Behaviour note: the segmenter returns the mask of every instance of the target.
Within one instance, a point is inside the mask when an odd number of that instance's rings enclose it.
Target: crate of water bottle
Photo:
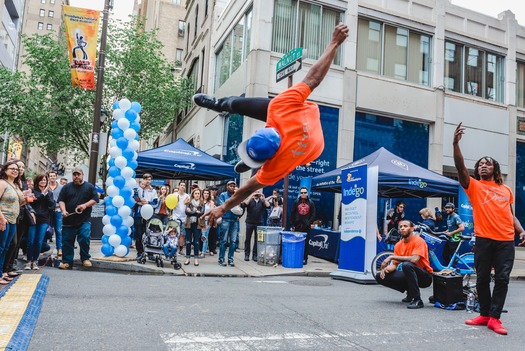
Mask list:
[[[424,239],[429,249],[433,250],[440,246],[440,245],[443,241],[443,240],[430,234],[423,232],[422,232],[420,236],[420,237]]]

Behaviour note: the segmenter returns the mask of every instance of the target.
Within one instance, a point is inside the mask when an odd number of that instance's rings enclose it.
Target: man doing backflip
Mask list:
[[[197,94],[192,98],[197,105],[219,112],[225,112],[236,113],[266,122],[266,127],[257,131],[251,138],[241,143],[238,148],[238,153],[242,161],[236,165],[236,171],[240,172],[261,167],[228,201],[212,210],[209,215],[209,225],[216,226],[216,220],[255,191],[267,185],[273,185],[297,167],[312,161],[320,156],[324,148],[324,141],[320,119],[319,107],[314,103],[306,101],[311,92],[319,85],[326,75],[339,47],[348,36],[349,28],[340,22],[335,28],[330,42],[319,60],[313,64],[303,81],[295,85],[272,99],[260,98],[231,97],[219,99],[203,94]]]
[[[459,144],[465,130],[460,123],[455,130],[453,141],[453,153],[455,166],[458,172],[459,182],[464,189],[472,205],[474,225],[474,232],[476,236],[475,254],[475,266],[477,277],[476,285],[480,306],[480,316],[466,321],[466,325],[485,326],[499,334],[506,335],[507,331],[502,325],[500,318],[507,294],[510,274],[513,266],[515,254],[514,241],[515,232],[520,233],[521,246],[525,241],[525,232],[519,221],[514,215],[512,208],[514,200],[512,192],[508,186],[504,185],[499,163],[491,157],[485,156],[478,160],[474,167],[474,177],[470,177],[468,170],[465,165],[464,160]],[[491,296],[490,285],[492,267],[495,272],[495,283]]]

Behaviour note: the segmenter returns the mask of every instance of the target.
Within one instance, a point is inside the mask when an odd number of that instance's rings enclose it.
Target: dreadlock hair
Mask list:
[[[478,172],[478,168],[480,163],[483,159],[487,162],[492,164],[494,168],[493,178],[496,183],[496,184],[501,185],[503,184],[503,180],[500,166],[499,162],[494,159],[493,158],[488,156],[485,156],[481,158],[475,163],[474,170],[474,177],[476,180],[480,180],[480,176]]]

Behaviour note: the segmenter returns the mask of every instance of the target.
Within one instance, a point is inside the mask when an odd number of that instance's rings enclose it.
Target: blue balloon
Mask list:
[[[119,109],[120,108],[119,101],[115,101],[112,106],[113,108],[113,110]]]
[[[127,226],[122,225],[116,228],[116,234],[120,236],[122,238],[127,237],[129,231]]]
[[[133,159],[135,151],[133,149],[129,148],[124,148],[122,152],[122,156],[124,157],[129,161]],[[118,146],[118,142],[117,140],[117,144]]]
[[[137,112],[131,109],[130,109],[125,112],[125,118],[127,118],[131,123],[135,121],[138,115]]]
[[[121,239],[121,244],[124,245],[129,248],[130,244],[131,246],[132,241],[131,237],[127,236],[126,237]]]
[[[110,158],[108,162],[108,166],[111,167],[115,167],[115,160],[114,158]]]
[[[121,216],[117,214],[112,216],[111,215],[110,222],[113,226],[117,227],[121,226],[123,221]]]
[[[134,121],[135,122],[131,122],[130,127],[131,128],[133,129],[138,133],[140,130],[141,129],[140,124]]]
[[[119,148],[123,150],[127,148],[129,143],[128,139],[122,136],[117,139],[116,144]]]
[[[117,129],[118,127],[118,122],[117,120],[113,120],[111,124],[111,128],[113,129]]]
[[[131,105],[130,109],[136,112],[136,113],[140,113],[142,109],[142,108],[140,104],[140,103],[134,101],[134,102],[131,103]]]
[[[127,166],[134,170],[138,167],[138,164],[136,160],[132,160],[128,162]]]
[[[136,173],[134,169],[133,172],[132,178],[136,179]]]
[[[134,199],[131,197],[126,199],[125,200],[125,205],[131,208],[133,208],[136,203]]]
[[[101,251],[105,256],[109,256],[113,255],[114,251],[114,248],[108,243],[106,243],[101,246]]]
[[[128,199],[132,196],[133,192],[133,190],[127,186],[125,186],[120,189],[120,194],[124,199]]]
[[[124,136],[123,131],[119,128],[113,128],[111,132],[111,135],[113,139],[118,139]]]
[[[107,215],[112,217],[113,216],[117,214],[118,214],[118,208],[112,205],[106,205],[106,209],[105,211]]]
[[[137,140],[138,142],[139,138],[139,136],[137,133],[134,139],[135,140]]]
[[[102,244],[108,244],[109,236],[107,235],[103,235],[101,239]]]
[[[121,171],[118,167],[114,166],[111,166],[108,170],[109,177],[110,176],[114,178],[118,176],[120,176]],[[115,162],[113,158],[109,161],[113,160],[113,164]]]
[[[121,189],[125,186],[126,180],[125,178],[119,175],[115,177],[113,177],[113,185],[120,189]]]

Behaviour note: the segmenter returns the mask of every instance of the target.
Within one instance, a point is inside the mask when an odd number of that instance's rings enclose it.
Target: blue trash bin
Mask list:
[[[303,268],[304,248],[306,236],[306,233],[298,232],[282,232],[282,266],[288,268]]]

